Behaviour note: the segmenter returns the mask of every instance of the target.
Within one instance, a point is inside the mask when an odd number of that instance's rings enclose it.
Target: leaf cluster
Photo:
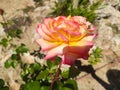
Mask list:
[[[34,87],[34,90],[50,90],[50,86],[52,82],[52,81],[55,76],[57,72],[58,66],[60,64],[61,60],[60,58],[56,58],[56,60],[54,62],[49,60],[46,63],[46,65],[42,65],[36,62],[36,63],[29,65],[26,64],[22,66],[23,70],[21,73],[21,75],[23,79],[25,82],[25,84],[21,86],[21,90],[33,90]],[[51,90],[78,90],[77,84],[75,80],[71,78],[74,78],[77,74],[78,76],[78,69],[75,69],[75,67],[70,67],[72,68],[68,68],[70,69],[62,72],[60,69],[59,74],[56,81],[55,82],[53,86],[53,89]],[[75,74],[72,73],[74,70]]]
[[[0,23],[3,27],[3,28],[7,29],[9,25],[10,26],[14,25],[14,24],[13,20],[7,20],[3,22],[0,22]]]
[[[5,86],[5,83],[3,79],[0,79],[0,90],[9,90],[9,87]]]
[[[22,44],[16,48],[14,54],[12,54],[11,58],[4,63],[5,67],[8,68],[12,66],[14,69],[19,63],[20,65],[21,61],[20,55],[25,53],[29,51],[29,49],[23,44]]]
[[[8,36],[12,38],[15,37],[21,38],[21,34],[23,33],[22,30],[18,29],[14,30],[15,29],[10,29],[12,30],[9,30],[7,34],[8,34]]]
[[[64,0],[60,3],[55,2],[55,8],[53,8],[53,12],[50,14],[57,16],[63,15],[67,16],[71,15],[72,16],[82,16],[86,17],[88,21],[93,22],[94,22],[94,21],[96,17],[95,10],[98,9],[98,8],[100,5],[102,1],[103,0],[98,0],[95,4],[94,2],[91,6],[89,0],[79,0],[78,3],[77,7],[75,9],[73,6],[73,0]]]
[[[0,41],[0,45],[4,45],[2,46],[7,47],[9,43],[10,39],[6,38],[2,38]]]
[[[10,29],[6,28],[8,29],[7,32],[5,30],[6,34],[6,37],[2,38],[0,41],[0,45],[4,45],[2,46],[6,47],[10,44],[11,44],[12,39],[16,37],[19,38],[21,38],[21,34],[23,33],[22,30],[18,29]],[[6,23],[4,23],[0,22],[3,26],[4,27],[9,26],[7,25],[12,25],[13,23],[14,22],[10,21]]]
[[[98,63],[99,61],[100,63],[100,59],[102,56],[102,49],[101,49],[98,47],[94,49],[93,48],[92,53],[91,52],[88,60],[89,63],[93,65]]]

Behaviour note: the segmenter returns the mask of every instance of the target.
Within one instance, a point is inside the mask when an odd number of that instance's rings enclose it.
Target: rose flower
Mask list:
[[[36,30],[40,38],[35,41],[40,45],[43,52],[46,52],[45,60],[49,59],[53,60],[56,56],[60,56],[62,59],[62,63],[65,64],[71,65],[74,64],[74,61],[79,58],[88,59],[89,55],[89,51],[91,47],[92,49],[93,44],[93,40],[96,35],[94,32],[95,32],[95,27],[89,22],[85,20],[87,19],[81,16],[72,16],[74,17],[69,16],[67,17],[63,16],[59,16],[55,18],[46,18],[43,23],[38,25],[37,30]]]

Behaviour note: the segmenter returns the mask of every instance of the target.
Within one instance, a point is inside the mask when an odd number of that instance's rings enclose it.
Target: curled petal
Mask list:
[[[45,24],[41,24],[42,31],[49,36],[52,34],[50,30],[50,28],[49,30]]]
[[[65,47],[63,51],[65,53],[63,54],[72,53],[78,55],[81,59],[84,54],[89,52],[90,48],[92,48],[92,44],[91,46],[89,45],[85,45],[87,46],[71,46]]]
[[[51,28],[51,25],[54,20],[55,19],[50,18],[46,18],[44,19],[44,23],[47,27],[48,25],[48,28]]]
[[[81,47],[77,46],[67,47],[64,48],[64,53],[62,57],[62,61],[64,61],[62,63],[70,65],[72,65],[77,58],[79,58],[88,59],[89,55],[89,51],[92,46],[86,46],[88,45]]]
[[[62,56],[62,63],[65,64],[71,65],[74,64],[75,61],[78,57],[79,56],[73,53],[68,53]]]
[[[57,41],[58,40],[55,34],[57,32],[54,31],[53,33],[53,30],[46,28],[48,27],[44,24],[42,24],[41,27],[43,31],[50,39],[49,41]],[[54,35],[53,36],[53,34],[54,34]]]
[[[52,41],[53,39],[45,33],[44,33],[43,29],[43,25],[41,24],[39,24],[36,30],[37,32],[40,36],[42,38],[49,41]]]
[[[55,18],[56,22],[55,20],[54,25],[55,27],[63,23],[66,19],[66,17],[64,16],[60,16]]]

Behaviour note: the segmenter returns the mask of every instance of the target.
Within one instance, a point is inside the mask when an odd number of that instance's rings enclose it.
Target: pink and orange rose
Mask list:
[[[67,17],[63,16],[59,16],[55,18],[46,18],[43,23],[38,25],[37,30],[36,30],[40,37],[40,38],[35,41],[40,45],[43,52],[46,52],[46,55],[44,59],[52,59],[56,57],[56,56],[60,56],[62,59],[62,63],[65,64],[72,65],[76,59],[80,58],[87,59],[88,59],[89,55],[89,51],[91,47],[92,49],[93,44],[93,40],[96,35],[94,32],[95,32],[95,27],[94,29],[93,25],[89,22],[85,20],[87,19],[81,16],[72,16],[74,17],[69,16]]]

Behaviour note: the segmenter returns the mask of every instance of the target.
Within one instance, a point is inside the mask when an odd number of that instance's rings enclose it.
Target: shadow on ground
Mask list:
[[[93,65],[86,65],[82,66],[80,61],[78,61],[77,60],[76,65],[79,69],[82,73],[83,72],[90,73],[93,78],[100,84],[106,89],[104,90],[120,90],[120,70],[115,69],[111,69],[107,71],[106,75],[109,82],[109,84],[107,83],[98,76],[97,76],[95,72],[96,72],[92,66]]]

